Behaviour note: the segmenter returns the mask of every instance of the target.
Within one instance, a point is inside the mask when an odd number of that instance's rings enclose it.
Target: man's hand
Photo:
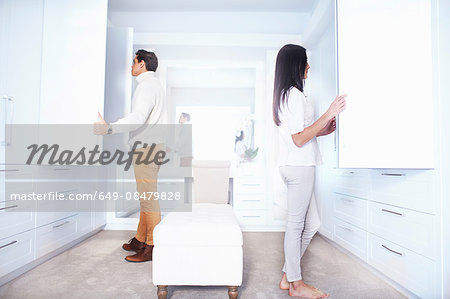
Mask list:
[[[106,135],[108,131],[108,125],[106,121],[105,121],[100,113],[98,113],[99,121],[95,122],[94,125],[94,134],[97,135]]]

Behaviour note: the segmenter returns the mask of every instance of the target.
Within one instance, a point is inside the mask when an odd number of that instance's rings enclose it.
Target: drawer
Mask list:
[[[35,230],[33,230],[26,232],[18,234],[14,236],[3,239],[0,240],[0,278],[7,274],[21,267],[34,260],[35,248]]]
[[[38,228],[36,230],[36,257],[38,258],[76,239],[77,235],[77,216],[75,215]]]
[[[334,215],[338,218],[354,225],[358,227],[367,230],[367,201],[362,199],[334,193],[333,198]]]
[[[36,214],[36,227],[40,227],[60,220],[77,214],[77,212],[76,211],[70,212],[47,212],[37,211]]]
[[[371,233],[407,248],[418,253],[433,259],[435,256],[434,251],[436,236],[436,217],[432,215],[373,202],[369,202],[369,208],[368,229]]]
[[[33,193],[33,166],[25,167],[22,165],[5,165],[0,171],[0,202],[10,201],[14,196],[21,196]]]
[[[334,169],[334,192],[342,194],[356,197],[364,199],[369,199],[370,191],[370,177],[368,171],[363,169],[361,170],[337,169]]]
[[[70,190],[77,189],[79,184],[80,176],[80,169],[73,167],[61,167],[45,166],[41,166],[37,172],[36,181],[36,192],[42,193],[47,192],[64,192]]]
[[[66,166],[67,167],[39,166],[38,175],[36,181],[36,193],[41,196],[46,196],[47,198],[50,196],[64,196],[65,200],[38,200],[36,209],[37,213],[36,219],[36,223],[38,227],[77,213],[77,204],[86,204],[86,202],[82,203],[75,200],[67,200],[70,194],[82,193],[79,189],[79,168]]]
[[[435,172],[431,170],[373,170],[372,175],[372,199],[375,201],[392,205],[411,209],[432,214],[436,213],[435,186]]]
[[[393,243],[369,233],[369,246],[368,263],[377,269],[381,272],[420,297],[425,298],[439,298],[437,292],[439,283],[437,277],[437,268],[435,262],[425,257]]]
[[[1,239],[26,231],[30,230],[35,228],[35,215],[36,217],[35,208],[32,206],[36,204],[31,201],[22,201],[18,200],[16,201],[12,201],[0,202],[0,239]],[[21,212],[14,212],[18,210]]]
[[[237,219],[240,225],[264,225],[266,224],[267,212],[266,210],[234,210]]]
[[[264,195],[250,194],[236,194],[233,199],[233,204],[234,208],[239,209],[250,209],[248,210],[257,209],[264,209],[265,207],[266,202],[265,197]]]
[[[365,261],[367,260],[367,232],[357,227],[343,221],[335,217],[334,228],[334,241],[352,253],[360,258]]]

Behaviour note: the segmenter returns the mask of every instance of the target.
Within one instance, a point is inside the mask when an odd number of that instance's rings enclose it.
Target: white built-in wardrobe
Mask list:
[[[28,138],[24,140],[5,129],[5,125],[18,124],[30,124],[28,130],[36,130],[38,124],[92,124],[97,118],[97,113],[103,111],[107,17],[107,0],[1,0],[0,5],[0,66],[1,126],[0,165],[0,286],[40,263],[52,257],[103,227],[106,222],[106,209],[92,205],[92,211],[80,211],[74,210],[37,212],[38,206],[23,208],[21,201],[12,201],[5,193],[9,181],[20,181],[22,193],[69,192],[90,192],[94,190],[86,190],[73,178],[86,179],[93,178],[96,172],[101,170],[97,167],[57,166],[28,166],[22,161],[4,158],[9,146],[17,146],[16,142],[40,143],[42,138],[37,134],[27,134]],[[67,179],[67,184],[41,184],[34,179],[37,173],[40,179],[44,178],[50,182]],[[66,127],[59,127],[59,133],[63,134]]]
[[[433,0],[404,0],[388,1],[335,0],[322,10],[316,35],[307,40],[311,53],[310,90],[319,114],[325,112],[336,93],[348,93],[347,108],[339,117],[337,133],[331,138],[318,138],[325,165],[317,168],[316,196],[321,216],[321,227],[319,232],[331,242],[354,257],[408,296],[426,298],[448,298],[448,260],[449,240],[445,217],[449,216],[449,204],[444,201],[448,193],[444,178],[448,177],[449,129],[443,113],[448,112],[448,82],[450,78],[442,63],[448,63],[449,44],[447,39],[449,27],[443,16],[448,4]]]

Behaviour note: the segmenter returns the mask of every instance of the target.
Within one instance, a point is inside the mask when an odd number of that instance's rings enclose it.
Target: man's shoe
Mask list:
[[[128,256],[124,259],[130,262],[142,262],[151,261],[152,259],[152,257],[153,245],[144,244],[144,248],[137,252],[136,254]]]
[[[124,243],[122,247],[124,250],[129,251],[133,251],[137,252],[144,248],[145,242],[142,242],[138,241],[134,236],[128,243]]]

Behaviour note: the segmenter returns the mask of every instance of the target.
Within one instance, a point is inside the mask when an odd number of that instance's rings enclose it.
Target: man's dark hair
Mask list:
[[[154,52],[147,51],[143,49],[141,49],[136,52],[136,57],[138,62],[140,62],[143,60],[144,60],[147,72],[148,71],[156,71],[156,70],[158,66],[158,60]]]
[[[190,119],[190,114],[184,112],[180,115],[182,115],[182,117],[186,118],[186,119],[189,123]]]

